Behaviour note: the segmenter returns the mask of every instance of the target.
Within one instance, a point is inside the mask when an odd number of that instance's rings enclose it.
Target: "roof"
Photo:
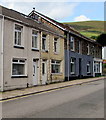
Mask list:
[[[39,30],[51,33],[62,37],[64,36],[58,31],[54,29],[49,26],[46,25],[42,23],[40,23],[36,21],[28,16],[24,14],[11,9],[6,8],[2,6],[0,6],[0,14],[4,16],[4,18],[14,21],[24,24],[27,26],[32,27]]]
[[[100,44],[93,40],[83,35],[69,25],[63,24],[56,21],[40,13],[36,11],[35,12],[35,8],[28,16],[30,16],[34,14],[36,14],[49,22],[56,26],[64,31],[69,32],[69,33],[74,35],[85,40],[93,43],[101,46]]]

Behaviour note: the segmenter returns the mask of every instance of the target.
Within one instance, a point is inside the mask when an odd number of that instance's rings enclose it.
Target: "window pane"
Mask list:
[[[18,45],[21,45],[21,32],[18,32]]]
[[[14,64],[13,62],[12,75],[24,75],[25,73],[25,67],[24,69],[25,65],[23,64]]]
[[[34,30],[32,32],[33,35],[37,35],[38,32]]]
[[[75,58],[71,58],[70,63],[70,71],[71,73],[75,73]]]
[[[50,72],[55,73],[55,65],[52,65],[52,71]]]
[[[54,52],[57,52],[57,42],[54,42]]]
[[[21,29],[22,27],[18,25],[15,25],[15,30],[17,30],[21,31]]]
[[[42,74],[45,74],[45,63],[42,63]]]
[[[14,43],[17,45],[21,45],[21,38],[22,26],[16,25],[15,26],[15,30]]]
[[[55,73],[60,73],[60,65],[55,65]]]
[[[45,50],[46,45],[46,41],[43,37],[42,39],[42,49]]]
[[[15,32],[15,44],[17,44],[17,32]]]
[[[33,48],[37,48],[37,36],[32,36],[32,46]]]

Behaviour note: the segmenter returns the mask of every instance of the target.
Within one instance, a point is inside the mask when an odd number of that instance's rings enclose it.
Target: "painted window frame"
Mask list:
[[[87,47],[87,55],[90,55],[90,46],[88,42]]]
[[[11,76],[14,77],[20,77],[27,76],[27,70],[26,65],[27,67],[26,59],[22,58],[13,58],[12,61],[12,67]],[[13,74],[13,65],[24,65],[24,70],[23,68],[24,72],[23,73],[25,74]]]
[[[24,48],[23,43],[23,27],[24,29],[23,25],[16,23],[14,25],[14,47],[20,48]],[[20,30],[16,29],[17,26],[18,28],[19,26]],[[19,38],[20,39],[20,43],[17,42],[19,42]],[[20,34],[20,38],[19,37],[18,35]]]
[[[60,50],[59,39],[58,37],[54,37],[53,42],[54,52],[55,54],[59,54]]]
[[[71,51],[75,51],[75,38],[72,36],[70,36],[70,47]],[[72,48],[71,49],[71,47],[72,47]]]
[[[42,51],[49,51],[47,50],[47,34],[44,33],[42,33]],[[45,42],[43,42],[43,39]],[[45,35],[43,36],[43,35]],[[45,37],[44,37],[45,36]],[[44,43],[44,44],[43,43]]]
[[[52,58],[51,63],[51,73],[54,74],[61,74],[61,60],[53,60]],[[59,68],[59,72],[54,71],[53,73],[52,69],[53,65],[55,69],[57,65]]]
[[[94,61],[94,72],[96,73],[100,73],[100,62],[96,61]]]
[[[89,60],[87,63],[87,74],[90,73],[91,73],[91,62]]]
[[[81,40],[78,40],[78,52],[80,55],[81,51]]]
[[[32,48],[34,50],[39,50],[39,44],[38,41],[39,43],[38,37],[39,39],[39,31],[34,29],[32,29]],[[36,40],[37,43],[36,48],[33,44],[34,43],[36,42],[33,42],[33,41],[33,36],[35,41]],[[33,32],[33,31],[37,33],[35,35]],[[35,39],[35,38],[36,38],[37,39]]]
[[[70,74],[75,74],[76,72],[76,58],[72,57],[71,56],[70,63]],[[74,67],[74,71],[72,71],[71,67],[72,69],[72,64]]]

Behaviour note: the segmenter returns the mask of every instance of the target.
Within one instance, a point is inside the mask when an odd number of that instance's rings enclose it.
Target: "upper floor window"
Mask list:
[[[88,43],[87,46],[87,55],[90,55],[90,47]]]
[[[73,52],[74,50],[74,37],[71,36],[70,39],[70,47]]]
[[[81,42],[82,41],[78,40],[78,53],[81,53]]]
[[[14,44],[18,46],[21,46],[22,44],[22,31],[23,27],[18,25],[15,25],[15,39]]]
[[[37,49],[38,47],[38,32],[34,30],[32,30],[32,48]]]
[[[54,38],[54,52],[57,53],[59,52],[59,47],[60,49],[59,42],[59,38]]]
[[[42,37],[42,50],[46,50],[46,39],[47,35],[43,34]]]

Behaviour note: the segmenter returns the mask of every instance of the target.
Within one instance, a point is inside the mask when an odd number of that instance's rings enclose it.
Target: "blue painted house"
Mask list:
[[[102,75],[102,46],[97,43],[96,41],[92,40],[91,39],[84,36],[75,30],[70,27],[65,25],[66,28],[65,33],[66,38],[65,41],[65,80],[69,80],[78,78],[89,77],[98,76]]]

